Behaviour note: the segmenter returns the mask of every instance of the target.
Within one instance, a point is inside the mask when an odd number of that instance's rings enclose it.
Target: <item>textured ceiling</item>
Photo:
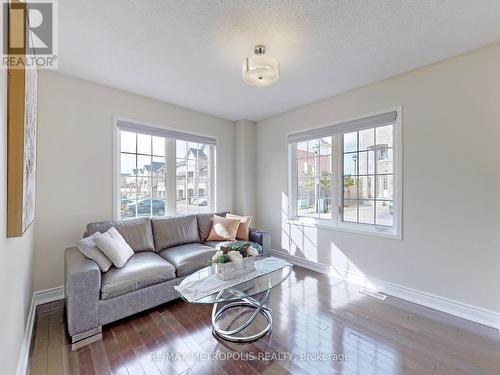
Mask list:
[[[235,0],[189,1],[155,0],[60,0],[60,72],[232,120],[246,119],[258,120],[422,66],[496,42],[500,40],[500,0],[334,0],[242,1]],[[248,87],[241,81],[241,63],[257,44],[265,44],[269,53],[281,62],[281,78],[275,85],[263,88]]]

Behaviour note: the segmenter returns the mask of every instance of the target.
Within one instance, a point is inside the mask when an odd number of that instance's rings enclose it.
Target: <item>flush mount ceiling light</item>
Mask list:
[[[277,81],[279,77],[279,63],[275,58],[265,55],[266,49],[264,45],[257,45],[254,50],[255,55],[246,58],[243,63],[242,70],[242,77],[244,82],[252,86],[256,86],[261,87],[270,85]]]

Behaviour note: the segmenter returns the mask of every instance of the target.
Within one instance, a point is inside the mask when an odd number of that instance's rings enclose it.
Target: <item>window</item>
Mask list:
[[[188,142],[181,140],[176,140],[176,184],[177,188],[176,209],[176,214],[187,214],[201,212],[209,212],[210,202],[209,194],[211,182],[211,162],[210,153],[211,155],[210,145],[198,143]]]
[[[401,144],[400,139],[400,111],[392,111],[357,120],[289,135],[291,173],[290,174],[290,219],[317,225],[324,225],[334,229],[361,231],[379,234],[390,237],[400,237],[400,214],[401,210],[399,181],[400,177]]]
[[[309,216],[314,217],[327,218],[331,216],[332,170],[332,137],[327,137],[301,142],[297,144],[297,163],[298,167],[297,180],[297,210],[298,216]]]
[[[116,186],[115,190],[116,214],[118,218],[145,217],[181,214],[185,215],[194,213],[215,211],[215,140],[210,138],[192,135],[140,125],[133,124],[125,121],[117,121],[116,131],[117,139]]]

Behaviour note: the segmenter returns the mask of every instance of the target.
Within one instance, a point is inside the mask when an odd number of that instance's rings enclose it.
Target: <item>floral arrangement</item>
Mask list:
[[[238,264],[242,263],[244,258],[250,257],[257,256],[262,249],[260,245],[256,243],[252,243],[244,241],[237,241],[221,247],[215,254],[212,259],[212,263],[221,264],[230,262],[234,262]]]

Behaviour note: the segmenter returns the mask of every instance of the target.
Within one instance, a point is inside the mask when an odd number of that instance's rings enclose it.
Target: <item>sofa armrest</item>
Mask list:
[[[66,305],[67,325],[69,334],[72,336],[94,329],[98,327],[98,306],[101,283],[101,274],[100,270],[95,262],[85,257],[76,247],[65,249],[65,285]]]
[[[251,228],[249,231],[249,240],[258,243],[262,246],[263,252],[263,256],[270,256],[271,238],[270,233],[266,231],[254,229]]]

